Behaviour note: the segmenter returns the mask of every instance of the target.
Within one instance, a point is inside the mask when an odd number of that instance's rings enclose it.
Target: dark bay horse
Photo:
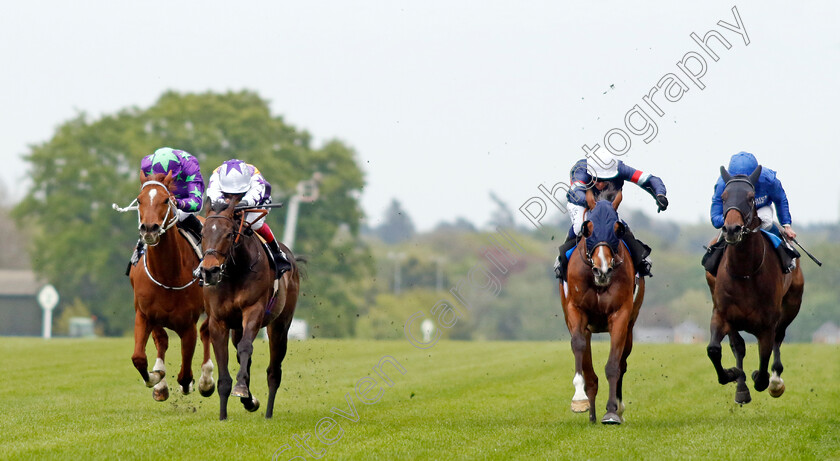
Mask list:
[[[719,266],[716,277],[707,272],[706,277],[714,304],[711,320],[711,339],[706,351],[715,368],[720,385],[736,381],[736,403],[744,404],[751,401],[743,367],[745,343],[739,332],[745,331],[758,338],[759,368],[752,375],[755,389],[760,392],[768,388],[771,396],[778,397],[786,390],[781,376],[783,369],[780,357],[780,348],[787,328],[799,312],[804,288],[804,278],[798,261],[794,270],[785,275],[772,246],[759,231],[761,222],[757,215],[754,202],[755,186],[762,169],[760,165],[751,175],[730,176],[725,168],[721,166],[721,174],[726,184],[722,197],[725,220],[721,233],[727,245]],[[727,334],[736,360],[736,368],[723,369],[721,362],[721,341]],[[774,356],[772,378],[767,371],[771,352]]]
[[[581,231],[583,236],[568,263],[568,281],[565,287],[561,280],[560,292],[566,323],[571,335],[571,344],[575,359],[574,394],[571,405],[572,411],[580,413],[589,410],[590,423],[596,421],[595,401],[598,388],[598,378],[593,368],[591,353],[591,333],[609,332],[611,344],[609,357],[605,369],[610,388],[605,415],[601,422],[605,424],[619,424],[623,422],[622,382],[627,368],[627,360],[632,348],[632,330],[644,298],[644,278],[636,278],[629,251],[620,240],[626,230],[615,211],[621,199],[620,194],[612,203],[603,199],[596,203],[589,192],[587,198],[589,210]]]
[[[277,281],[262,244],[245,219],[246,213],[235,208],[243,194],[231,196],[229,202],[217,202],[212,204],[205,221],[202,243],[204,258],[200,266],[201,277],[204,283],[204,297],[210,321],[209,328],[219,369],[218,389],[220,400],[220,420],[227,419],[227,402],[230,395],[239,397],[246,410],[253,412],[259,408],[259,402],[250,392],[250,371],[253,342],[261,327],[267,327],[270,352],[270,359],[267,374],[269,395],[265,418],[272,418],[275,397],[282,375],[281,365],[287,351],[288,332],[294,313],[299,291],[300,272],[289,248],[280,243],[280,247],[289,257],[293,267]],[[231,394],[232,379],[228,370],[228,337],[233,329],[232,341],[240,368]]]
[[[145,175],[140,172],[141,188],[134,207],[130,206],[119,211],[137,210],[139,219],[139,234],[146,246],[145,253],[137,264],[131,267],[129,278],[134,291],[135,321],[134,333],[135,345],[132,362],[148,387],[153,387],[153,398],[158,401],[165,401],[169,396],[164,361],[168,343],[167,328],[177,333],[181,340],[182,364],[177,380],[184,395],[192,391],[193,376],[191,367],[197,339],[197,322],[204,309],[202,290],[192,275],[192,271],[198,264],[198,257],[187,240],[176,228],[177,219],[173,197],[170,193],[172,178],[170,174]],[[214,385],[212,376],[213,364],[210,360],[208,322],[206,318],[199,329],[204,352],[199,389],[203,396],[212,395]],[[145,349],[151,333],[157,350],[157,358],[152,371],[148,372],[148,362]]]

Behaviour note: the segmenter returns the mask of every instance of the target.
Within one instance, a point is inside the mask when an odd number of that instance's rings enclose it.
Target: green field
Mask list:
[[[291,447],[277,459],[299,456],[314,460],[293,438],[311,434],[309,445],[326,459],[840,459],[840,347],[797,344],[782,347],[787,393],[778,400],[753,391],[753,402],[742,407],[734,403],[734,385],[719,386],[703,345],[635,345],[625,382],[626,423],[619,426],[591,425],[585,414],[571,414],[573,359],[568,342],[443,342],[428,350],[415,349],[405,342],[320,340],[291,343],[273,420],[264,420],[264,409],[248,414],[235,398],[230,401],[228,421],[218,422],[218,395],[203,399],[196,393],[185,396],[174,390],[168,402],[154,402],[131,364],[131,339],[84,340],[0,338],[0,459],[269,459],[285,443]],[[266,397],[267,344],[261,340],[255,345],[252,390],[264,404]],[[384,389],[379,402],[364,405],[355,394],[354,384],[366,375],[375,378]],[[607,384],[602,372],[608,344],[595,342],[595,362],[602,384],[597,405],[599,418],[604,414]],[[404,376],[387,364],[383,369],[395,384],[390,388],[372,369],[385,356],[393,356],[406,370]],[[339,425],[323,435],[334,440],[329,446],[315,438],[316,425],[324,417],[333,417]],[[177,374],[178,342],[173,340],[167,360],[168,376]],[[357,422],[332,413],[333,407],[352,414],[344,395],[351,393]],[[746,362],[749,373],[757,363],[755,345],[749,345]],[[734,362],[725,347],[725,366]]]

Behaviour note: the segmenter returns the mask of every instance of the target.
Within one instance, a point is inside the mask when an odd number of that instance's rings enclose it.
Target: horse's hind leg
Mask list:
[[[199,332],[203,348],[203,359],[201,369],[201,374],[198,385],[200,395],[207,398],[213,394],[215,386],[213,375],[214,366],[210,356],[210,346],[211,344],[209,332],[209,318],[205,318],[200,327]]]
[[[196,326],[191,323],[185,330],[179,333],[181,340],[181,348],[182,362],[180,371],[177,380],[180,385],[183,394],[188,394],[192,391],[193,385],[193,376],[191,366],[197,340]]]
[[[738,374],[736,381],[736,391],[735,402],[739,404],[745,404],[751,402],[751,397],[749,389],[746,383],[746,378],[743,369],[743,361],[746,352],[745,343],[743,338],[738,331],[732,330],[729,334],[730,346],[736,361],[736,369],[730,369],[729,372],[737,372]]]
[[[618,408],[616,412],[623,422],[623,415],[625,408],[623,401],[623,378],[627,369],[627,361],[632,349],[632,326],[629,325],[623,353],[620,363],[620,374],[617,385],[616,394],[618,404]]]
[[[782,317],[776,330],[773,351],[774,359],[772,367],[773,372],[770,378],[768,392],[772,397],[777,398],[781,396],[785,391],[785,384],[781,377],[784,368],[781,361],[780,354],[780,348],[786,334],[786,329],[797,315],[800,309],[804,285],[804,279],[802,275],[801,269],[797,263],[797,267],[792,273],[793,278],[790,287],[782,300]]]
[[[212,339],[213,347],[217,363],[219,368],[218,389],[220,404],[220,420],[225,420],[227,417],[227,403],[230,395],[232,384],[232,380],[228,368],[228,344],[229,330],[221,321],[211,319],[209,323],[209,332]]]
[[[605,372],[609,385],[609,395],[606,407],[607,412],[602,419],[602,424],[621,424],[622,420],[618,413],[619,404],[617,395],[618,391],[618,383],[622,374],[621,369],[621,362],[624,357],[624,351],[627,341],[629,326],[629,314],[632,309],[632,305],[625,305],[620,312],[611,319],[609,328],[611,341],[609,358],[605,367]]]
[[[276,393],[282,380],[282,362],[286,356],[288,343],[288,326],[286,316],[280,316],[268,325],[268,330],[270,353],[270,361],[267,370],[268,391],[269,391],[265,418],[272,418]]]
[[[158,381],[153,388],[153,398],[157,401],[164,401],[168,399],[169,395],[169,389],[165,379],[165,354],[168,349],[168,335],[162,326],[153,326],[152,331],[153,338],[157,351],[157,356],[155,364],[151,373],[151,377],[152,381]]]

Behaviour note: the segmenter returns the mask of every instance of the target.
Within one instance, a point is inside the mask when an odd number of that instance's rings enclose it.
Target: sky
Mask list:
[[[377,226],[392,198],[400,201],[420,231],[461,216],[484,226],[497,205],[490,199],[491,191],[507,203],[523,226],[530,222],[518,209],[537,196],[526,210],[537,216],[545,204],[544,222],[565,218],[538,189],[567,181],[571,165],[585,155],[582,146],[599,144],[601,160],[619,159],[633,167],[660,177],[667,187],[670,206],[662,217],[688,223],[707,222],[712,186],[731,155],[743,150],[754,153],[762,164],[776,171],[788,194],[794,224],[836,222],[840,217],[840,157],[836,148],[840,73],[840,4],[827,1],[809,3],[808,9],[779,2],[688,2],[424,1],[249,1],[120,2],[94,0],[82,2],[6,2],[0,16],[0,106],[2,181],[13,200],[25,194],[27,165],[21,158],[31,145],[47,141],[58,125],[84,111],[94,119],[130,106],[150,107],[164,91],[199,92],[249,89],[258,92],[285,121],[312,134],[319,143],[336,137],[354,148],[368,181],[361,198],[370,225]],[[655,202],[645,192],[629,183],[622,206],[656,214]],[[631,133],[624,116],[637,104],[657,127],[642,134],[642,113],[629,117],[638,134]],[[701,39],[715,29],[731,46],[709,38],[716,62],[689,35],[695,33]],[[726,29],[719,21],[736,26],[735,7],[746,34]],[[705,74],[694,82],[685,73],[702,73],[694,53],[705,61]],[[649,96],[656,85],[671,87],[673,102],[664,99],[664,89]],[[676,75],[688,90],[682,90],[668,74]],[[605,150],[605,135],[608,142],[620,156]],[[645,97],[661,110],[658,115]]]

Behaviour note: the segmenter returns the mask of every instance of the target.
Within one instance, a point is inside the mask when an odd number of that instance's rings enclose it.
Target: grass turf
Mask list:
[[[184,396],[174,388],[180,357],[177,339],[171,341],[166,366],[171,393],[168,402],[154,402],[129,360],[133,346],[131,339],[70,340],[66,339],[0,338],[0,369],[6,374],[0,383],[0,459],[269,459],[286,443],[290,447],[276,459],[316,458],[298,445],[308,432],[310,448],[325,459],[840,459],[840,350],[839,346],[787,344],[782,349],[787,391],[779,400],[752,390],[753,402],[742,407],[734,403],[734,384],[719,386],[703,345],[634,345],[625,379],[626,423],[619,426],[591,425],[586,414],[571,414],[573,358],[568,342],[442,342],[429,350],[419,350],[402,341],[311,340],[291,343],[273,420],[264,420],[264,406],[256,413],[247,413],[236,398],[230,399],[228,421],[218,422],[218,395],[203,399],[196,393]],[[256,341],[251,391],[266,404],[267,342]],[[608,343],[594,343],[594,360],[601,384],[596,407],[599,418],[604,415],[608,385],[603,373]],[[367,375],[383,388],[380,401],[366,405],[357,396],[354,385]],[[373,369],[385,355],[393,357],[406,369],[404,375],[388,364],[381,369],[394,382],[391,388]],[[340,425],[321,436],[334,439],[329,445],[318,440],[315,426],[327,416]],[[745,364],[748,376],[757,364],[757,347],[749,344]],[[349,393],[357,415],[343,418],[332,408],[353,414],[345,396]],[[724,366],[735,362],[725,347]],[[192,369],[198,373],[198,357]]]

